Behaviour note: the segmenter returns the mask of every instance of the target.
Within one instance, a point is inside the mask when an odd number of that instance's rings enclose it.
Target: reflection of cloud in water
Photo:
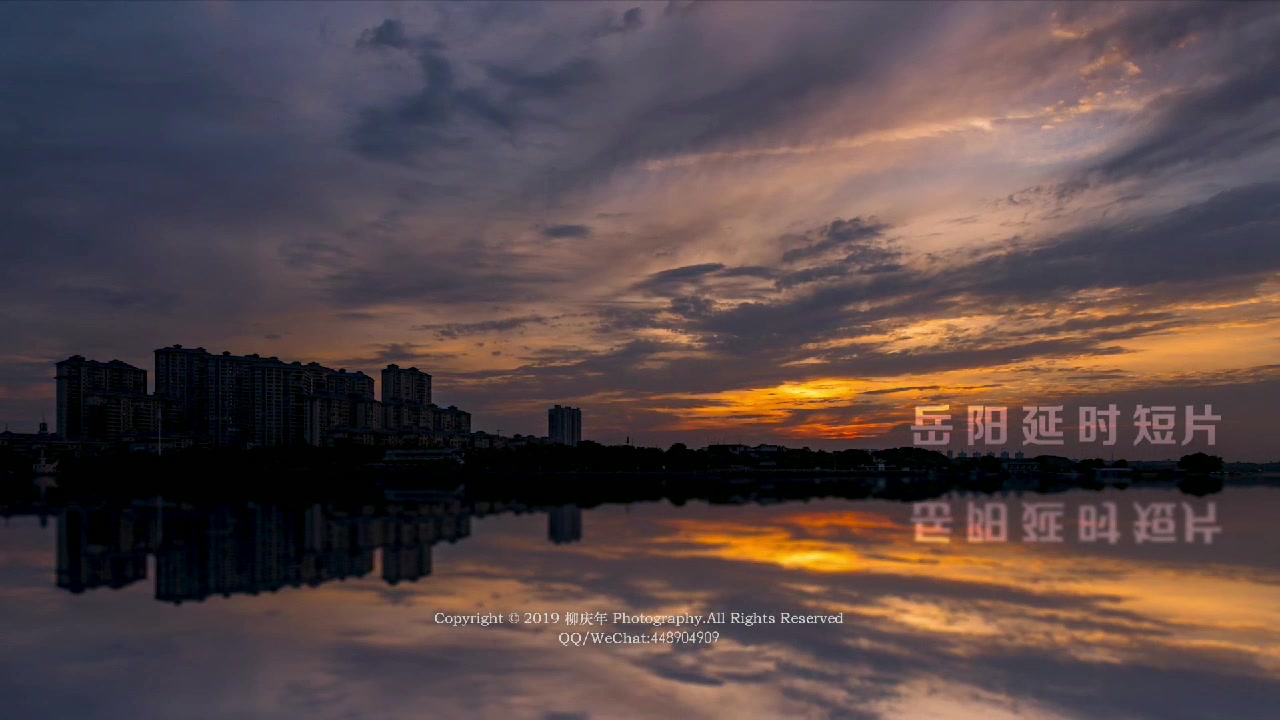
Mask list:
[[[1031,702],[1023,701],[1008,695],[989,692],[976,687],[937,680],[913,680],[902,684],[893,698],[875,704],[876,717],[885,717],[897,720],[935,720],[942,718],[949,720],[1057,720],[1072,717]]]
[[[1230,541],[1209,549],[955,544],[940,548],[913,543],[906,504],[826,502],[763,508],[647,505],[593,510],[584,544],[550,546],[539,517],[497,516],[476,520],[471,539],[437,549],[433,577],[392,588],[371,578],[271,596],[236,597],[213,604],[156,609],[141,587],[72,596],[32,587],[33,544],[28,536],[15,554],[0,551],[0,590],[24,589],[28,597],[6,594],[0,628],[15,650],[0,662],[0,690],[13,699],[17,718],[78,714],[83,717],[418,718],[428,707],[432,716],[530,720],[658,717],[709,718],[1059,719],[1272,717],[1280,695],[1280,593],[1274,555],[1237,551]],[[559,632],[594,628],[555,626],[444,627],[433,622],[434,613],[502,612],[845,612],[844,625],[722,625],[716,646],[561,647]],[[1227,542],[1280,508],[1275,492],[1233,489],[1219,496]]]
[[[826,594],[797,602],[817,610],[843,610],[855,618],[935,637],[943,651],[968,658],[998,648],[1060,649],[1063,654],[1083,662],[1181,664],[1194,668],[1204,660],[1191,655],[1233,656],[1269,673],[1280,665],[1280,575],[1264,569],[1226,571],[1216,566],[1173,566],[1130,558],[1074,557],[1070,546],[1022,544],[926,546],[914,543],[910,532],[876,533],[903,527],[890,519],[845,513],[829,515],[780,515],[771,525],[674,521],[672,534],[655,539],[655,553],[672,557],[708,557],[817,573],[857,575],[856,583],[830,578]],[[862,581],[870,576],[899,576],[900,595],[888,589],[873,599],[873,586]],[[843,529],[848,542],[807,537],[815,527],[824,538],[834,537],[832,529]],[[1006,590],[1034,596],[1038,602],[1010,602]],[[867,553],[868,544],[896,546]],[[841,591],[859,589],[846,601]]]

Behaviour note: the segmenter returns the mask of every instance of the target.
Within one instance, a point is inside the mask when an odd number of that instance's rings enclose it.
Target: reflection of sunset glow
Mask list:
[[[712,507],[645,504],[592,510],[584,543],[558,546],[543,541],[546,515],[493,516],[476,522],[473,536],[455,545],[437,545],[432,576],[390,587],[375,576],[256,596],[240,595],[166,609],[153,605],[149,586],[74,597],[47,584],[2,592],[10,606],[0,628],[25,657],[40,657],[43,625],[56,618],[68,629],[111,646],[119,627],[156,650],[127,664],[80,660],[64,665],[153,672],[172,646],[159,639],[186,636],[201,645],[206,672],[237,674],[326,694],[339,682],[345,694],[332,696],[330,718],[401,697],[409,717],[429,698],[443,715],[499,720],[543,718],[552,699],[568,713],[581,708],[626,707],[637,715],[760,720],[860,711],[879,718],[1096,718],[1070,703],[1067,715],[1046,711],[1037,702],[1046,683],[1095,682],[1098,676],[1154,679],[1206,672],[1263,689],[1280,674],[1280,573],[1271,565],[1194,563],[1173,552],[1148,557],[1131,547],[1038,546],[1022,543],[935,546],[914,543],[905,503],[822,501],[801,505]],[[564,648],[557,639],[562,631],[618,631],[618,625],[495,624],[488,627],[450,627],[434,623],[436,613],[597,612],[646,614],[767,613],[844,613],[844,624],[825,627],[769,624],[710,626],[723,637],[712,649],[649,646]],[[1222,495],[1232,537],[1269,528],[1269,493],[1241,491]],[[0,572],[35,564],[41,583],[49,583],[50,543],[0,547]],[[1009,661],[1026,658],[1033,669],[1048,663],[1061,675],[1048,678]],[[90,657],[101,649],[92,641],[76,653]],[[989,692],[988,680],[999,681],[1002,693]],[[112,676],[113,688],[130,681]]]
[[[655,539],[651,552],[667,558],[716,558],[737,563],[761,564],[820,577],[847,574],[944,580],[975,591],[1005,589],[1042,597],[1068,598],[1084,605],[1078,609],[1037,608],[987,600],[978,602],[899,597],[852,603],[833,593],[805,593],[815,611],[842,612],[895,625],[905,632],[964,639],[947,651],[967,656],[993,646],[1042,650],[1060,648],[1080,662],[1113,663],[1137,662],[1153,645],[1177,652],[1214,651],[1247,657],[1257,669],[1268,672],[1280,666],[1280,573],[1261,584],[1259,576],[1226,576],[1210,568],[1168,570],[1118,558],[1079,558],[1057,552],[1062,546],[1039,546],[1017,543],[980,546],[955,545],[925,548],[911,541],[912,533],[883,515],[860,513],[797,513],[774,516],[769,524],[669,522],[673,532]],[[1231,598],[1231,612],[1223,613],[1222,598]]]
[[[715,528],[704,530],[685,527],[673,537],[658,539],[654,542],[692,545],[696,549],[662,551],[661,554],[679,557],[711,557],[746,562],[763,562],[790,569],[801,569],[816,572],[852,572],[863,566],[857,554],[846,545],[817,541],[796,540],[785,529]]]
[[[1039,706],[1035,703],[997,694],[975,687],[944,681],[911,680],[903,683],[899,690],[900,696],[880,707],[881,716],[898,720],[937,720],[941,718],[948,720],[1065,720],[1070,717]]]

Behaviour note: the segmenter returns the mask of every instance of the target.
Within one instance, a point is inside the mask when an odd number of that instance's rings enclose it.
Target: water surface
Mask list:
[[[603,720],[614,718],[902,718],[990,719],[1275,718],[1280,704],[1280,563],[1273,529],[1280,512],[1280,488],[1235,488],[1201,499],[1162,489],[943,499],[957,509],[951,544],[916,542],[910,503],[824,500],[763,505],[643,504],[477,514],[465,506],[387,517],[373,511],[241,506],[163,510],[159,523],[147,502],[125,511],[75,507],[51,518],[11,517],[0,528],[0,690],[7,718],[213,719],[240,718],[491,718],[495,720]],[[721,633],[714,645],[562,645],[562,632],[653,632],[655,627],[567,625],[568,613],[651,614],[844,614],[840,625],[762,624],[702,626]],[[1063,543],[1022,542],[1020,502],[1063,501],[1067,510]],[[1009,503],[1008,542],[967,543],[963,525],[968,501]],[[1135,541],[1133,503],[1177,502],[1178,539],[1167,543]],[[1077,507],[1109,501],[1122,509],[1117,543],[1078,541]],[[560,624],[453,627],[435,622],[439,614],[559,612]],[[1202,515],[1213,502],[1221,531],[1212,544],[1187,541],[1181,534],[1183,502]]]

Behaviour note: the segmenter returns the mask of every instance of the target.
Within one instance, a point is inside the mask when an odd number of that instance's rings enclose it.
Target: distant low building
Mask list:
[[[1038,471],[1040,467],[1039,463],[1033,461],[1019,460],[1005,460],[1001,465],[1004,470],[1011,473],[1028,473]]]
[[[450,406],[446,408],[431,406],[432,428],[437,432],[448,434],[470,435],[471,429],[471,414],[454,406]]]
[[[511,439],[482,431],[476,431],[471,433],[471,447],[475,449],[494,449],[507,447]]]

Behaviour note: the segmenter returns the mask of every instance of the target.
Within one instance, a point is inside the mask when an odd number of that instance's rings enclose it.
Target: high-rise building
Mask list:
[[[334,371],[324,368],[327,372],[323,378],[325,384],[323,389],[329,393],[337,396],[366,398],[371,400],[375,398],[374,379],[361,371],[353,373],[348,373],[345,368]],[[315,390],[319,392],[322,388],[316,386]]]
[[[289,365],[274,357],[248,365],[251,384],[250,405],[252,409],[251,437],[254,445],[265,446],[296,444],[302,441],[306,398],[311,392],[311,377],[300,364]]]
[[[166,437],[184,435],[220,446],[311,444],[326,445],[348,431],[360,434],[359,442],[403,442],[405,431],[421,436],[408,442],[450,446],[471,433],[471,415],[455,407],[441,408],[432,404],[431,375],[420,370],[390,365],[382,371],[382,402],[375,399],[375,380],[362,372],[328,368],[315,362],[305,364],[252,354],[241,356],[176,345],[156,350],[156,393],[149,405],[131,395],[146,395],[146,372],[120,363],[94,363],[77,356],[59,364],[59,427],[78,437],[87,432],[87,407],[95,414],[95,426],[112,437],[158,430],[161,416]],[[104,395],[90,404],[85,400],[91,394]],[[121,392],[120,398],[106,397]]]
[[[432,403],[432,379],[431,375],[415,368],[404,369],[395,364],[389,364],[382,372],[382,401],[386,403],[396,401],[428,405]]]
[[[452,428],[453,420],[436,414],[439,409],[431,404],[431,375],[416,368],[403,368],[395,364],[389,364],[383,371],[383,427],[392,430],[418,430],[423,433],[435,429],[443,429],[445,424]]]
[[[76,355],[56,364],[57,422],[57,433],[68,440],[101,439],[92,437],[89,420],[90,396],[108,394],[131,397],[145,397],[147,393],[147,371],[117,360],[104,363],[86,359],[82,356]]]
[[[84,400],[84,437],[95,440],[118,441],[129,435],[154,433],[160,423],[163,401],[155,396],[135,393],[89,393]]]
[[[394,400],[382,402],[382,406],[384,419],[382,425],[385,429],[392,430],[432,431],[434,427],[434,416],[433,411],[437,406]]]
[[[204,429],[206,397],[205,389],[210,355],[204,348],[184,348],[179,345],[155,350],[155,394],[170,401],[171,409],[165,416],[165,431],[172,434],[201,434]]]
[[[225,350],[221,355],[210,355],[207,359],[208,367],[201,390],[203,415],[200,434],[208,437],[218,446],[243,446],[252,439],[253,407],[253,391],[250,360],[258,358],[235,356]]]
[[[314,395],[307,398],[304,439],[308,444],[319,446],[326,445],[329,438],[335,430],[345,425],[352,412],[352,401],[347,398],[335,397],[328,395]]]
[[[575,446],[581,441],[581,420],[582,416],[580,408],[564,407],[556,405],[548,410],[548,436],[553,443]]]
[[[381,410],[366,403],[374,403],[374,380],[364,373],[330,369],[317,363],[285,362],[276,357],[239,356],[226,352],[215,355],[202,348],[186,349],[178,345],[156,351],[157,393],[174,407],[172,431],[207,438],[217,446],[282,445],[310,442],[322,445],[321,438],[337,426],[377,427],[383,418]]]

